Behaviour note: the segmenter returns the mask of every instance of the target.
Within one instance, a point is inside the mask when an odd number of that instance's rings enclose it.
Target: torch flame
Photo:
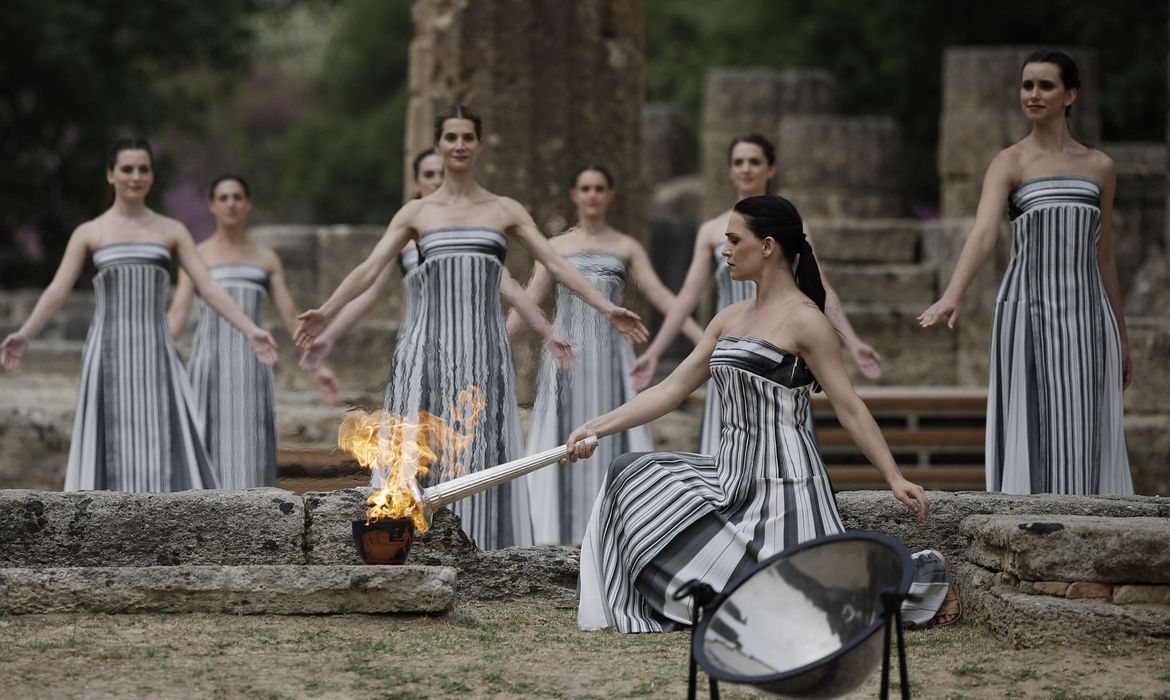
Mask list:
[[[418,501],[418,482],[429,474],[432,466],[442,458],[446,461],[443,477],[457,476],[465,471],[460,456],[474,438],[476,422],[485,405],[482,392],[478,387],[471,386],[459,392],[455,402],[447,406],[451,421],[421,410],[414,421],[388,411],[366,412],[358,409],[348,412],[339,428],[338,446],[353,455],[360,465],[374,471],[376,485],[380,480],[380,487],[368,497],[367,523],[388,518],[410,518],[419,531],[427,531],[429,524]]]

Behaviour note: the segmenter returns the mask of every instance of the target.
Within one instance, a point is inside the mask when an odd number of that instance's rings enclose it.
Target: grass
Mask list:
[[[185,615],[104,616],[99,615],[0,617],[0,673],[5,679],[6,697],[103,697],[396,698],[496,697],[521,698],[681,697],[686,691],[689,634],[629,635],[578,632],[573,610],[549,609],[539,601],[462,606],[448,616],[349,615],[308,617]],[[1113,645],[1108,649],[1066,647],[1016,651],[972,625],[961,623],[952,627],[908,634],[906,643],[915,698],[1036,697],[1070,700],[1170,696],[1170,652],[1156,645]],[[722,696],[731,699],[765,697],[748,688],[724,684]],[[878,679],[875,673],[854,697],[875,697]],[[706,677],[701,673],[700,695],[706,695]],[[1123,653],[1127,657],[1124,669],[1115,660]]]

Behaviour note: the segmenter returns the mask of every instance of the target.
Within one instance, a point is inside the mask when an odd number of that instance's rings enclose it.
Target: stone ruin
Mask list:
[[[958,333],[915,330],[912,319],[940,293],[968,230],[981,175],[993,153],[1024,133],[1011,91],[1023,54],[1016,48],[952,49],[946,54],[940,159],[942,219],[907,219],[898,180],[900,133],[888,119],[834,113],[834,77],[822,70],[719,69],[709,74],[700,130],[700,174],[688,172],[686,120],[672,106],[641,104],[641,3],[589,0],[564,9],[508,2],[509,23],[494,22],[486,4],[419,0],[415,5],[416,39],[412,47],[408,156],[429,144],[433,111],[449,101],[466,100],[484,114],[489,141],[481,172],[487,188],[519,198],[549,235],[568,221],[567,178],[576,163],[600,159],[615,170],[622,191],[612,217],[616,226],[645,239],[667,284],[680,286],[698,222],[727,208],[733,193],[726,177],[726,145],[732,135],[759,130],[779,146],[779,187],[806,212],[818,252],[860,335],[883,352],[886,385],[953,387],[985,384],[987,324],[1007,245],[971,288]],[[273,613],[450,609],[455,600],[539,595],[567,605],[573,598],[577,553],[564,547],[479,553],[446,515],[418,543],[410,566],[389,574],[357,565],[347,523],[362,511],[361,491],[295,494],[264,490],[157,495],[0,491],[0,589],[6,612],[192,610]],[[914,527],[883,492],[841,492],[838,499],[847,527],[889,532],[912,548],[939,547],[956,566],[968,615],[1021,645],[1065,638],[1081,620],[1109,620],[1111,635],[1131,631],[1167,636],[1165,574],[1134,574],[1138,559],[1105,555],[1132,546],[1166,550],[1169,509],[1159,498],[1090,498],[932,493],[933,512],[925,527]],[[1170,493],[1170,395],[1167,264],[1166,143],[1104,143],[1117,164],[1116,236],[1138,381],[1127,393],[1126,428],[1140,493]],[[7,375],[0,405],[0,487],[59,489],[68,445],[81,344],[92,313],[92,295],[79,290],[35,345],[18,380]],[[281,253],[298,304],[318,304],[374,245],[382,227],[266,225],[252,235]],[[332,363],[354,401],[379,405],[401,304],[400,284],[392,280],[388,297],[334,352]],[[331,442],[340,411],[311,405],[311,378],[295,368],[296,352],[285,341],[277,371],[281,445],[324,446]],[[1073,128],[1092,144],[1100,140],[1096,53],[1073,49],[1086,77]],[[0,293],[0,332],[7,332],[31,311],[36,292]],[[1038,568],[1038,552],[1092,552],[1096,574],[1067,562]],[[522,373],[535,367],[533,346],[518,348]],[[510,265],[519,278],[527,277],[526,256],[512,255]],[[132,543],[119,535],[129,527],[142,535]],[[530,384],[521,383],[521,400],[531,400]]]

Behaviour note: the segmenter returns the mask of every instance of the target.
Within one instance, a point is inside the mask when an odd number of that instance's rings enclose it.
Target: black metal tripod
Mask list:
[[[682,586],[673,596],[674,600],[680,601],[688,597],[692,599],[692,618],[688,691],[687,700],[696,700],[697,694],[697,663],[694,652],[694,641],[696,629],[705,610],[720,596],[710,585],[695,579]],[[718,680],[708,674],[711,700],[719,700]]]

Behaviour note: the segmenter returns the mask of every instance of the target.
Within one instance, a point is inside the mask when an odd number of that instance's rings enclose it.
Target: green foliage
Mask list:
[[[282,199],[307,205],[314,222],[387,223],[401,204],[403,165],[403,139],[408,92],[407,75],[408,47],[413,34],[409,2],[376,0],[349,0],[339,11],[335,30],[330,38],[321,72],[314,87],[323,112],[293,127],[284,142],[280,165],[284,174],[279,191]]]
[[[260,0],[154,0],[145,3],[122,0],[8,0],[0,17],[0,159],[7,166],[0,170],[0,285],[13,286],[39,280],[41,272],[16,251],[18,231],[26,241],[39,235],[47,260],[56,261],[73,227],[99,212],[107,197],[103,174],[105,148],[115,136],[130,134],[150,134],[164,124],[186,124],[207,99],[206,82],[175,80],[177,76],[213,71],[234,71],[245,65],[252,41],[250,19],[259,8]]]
[[[838,107],[843,113],[888,115],[902,125],[905,182],[911,202],[934,203],[937,198],[937,148],[944,47],[956,45],[1089,46],[1098,48],[1104,140],[1164,140],[1166,132],[1168,4],[1151,0],[1110,5],[1084,0],[1055,0],[1027,3],[993,0],[973,4],[918,0],[860,3],[849,0],[741,0],[731,5],[700,0],[646,0],[647,99],[682,104],[697,125],[706,69],[725,66],[825,67],[836,77]]]

